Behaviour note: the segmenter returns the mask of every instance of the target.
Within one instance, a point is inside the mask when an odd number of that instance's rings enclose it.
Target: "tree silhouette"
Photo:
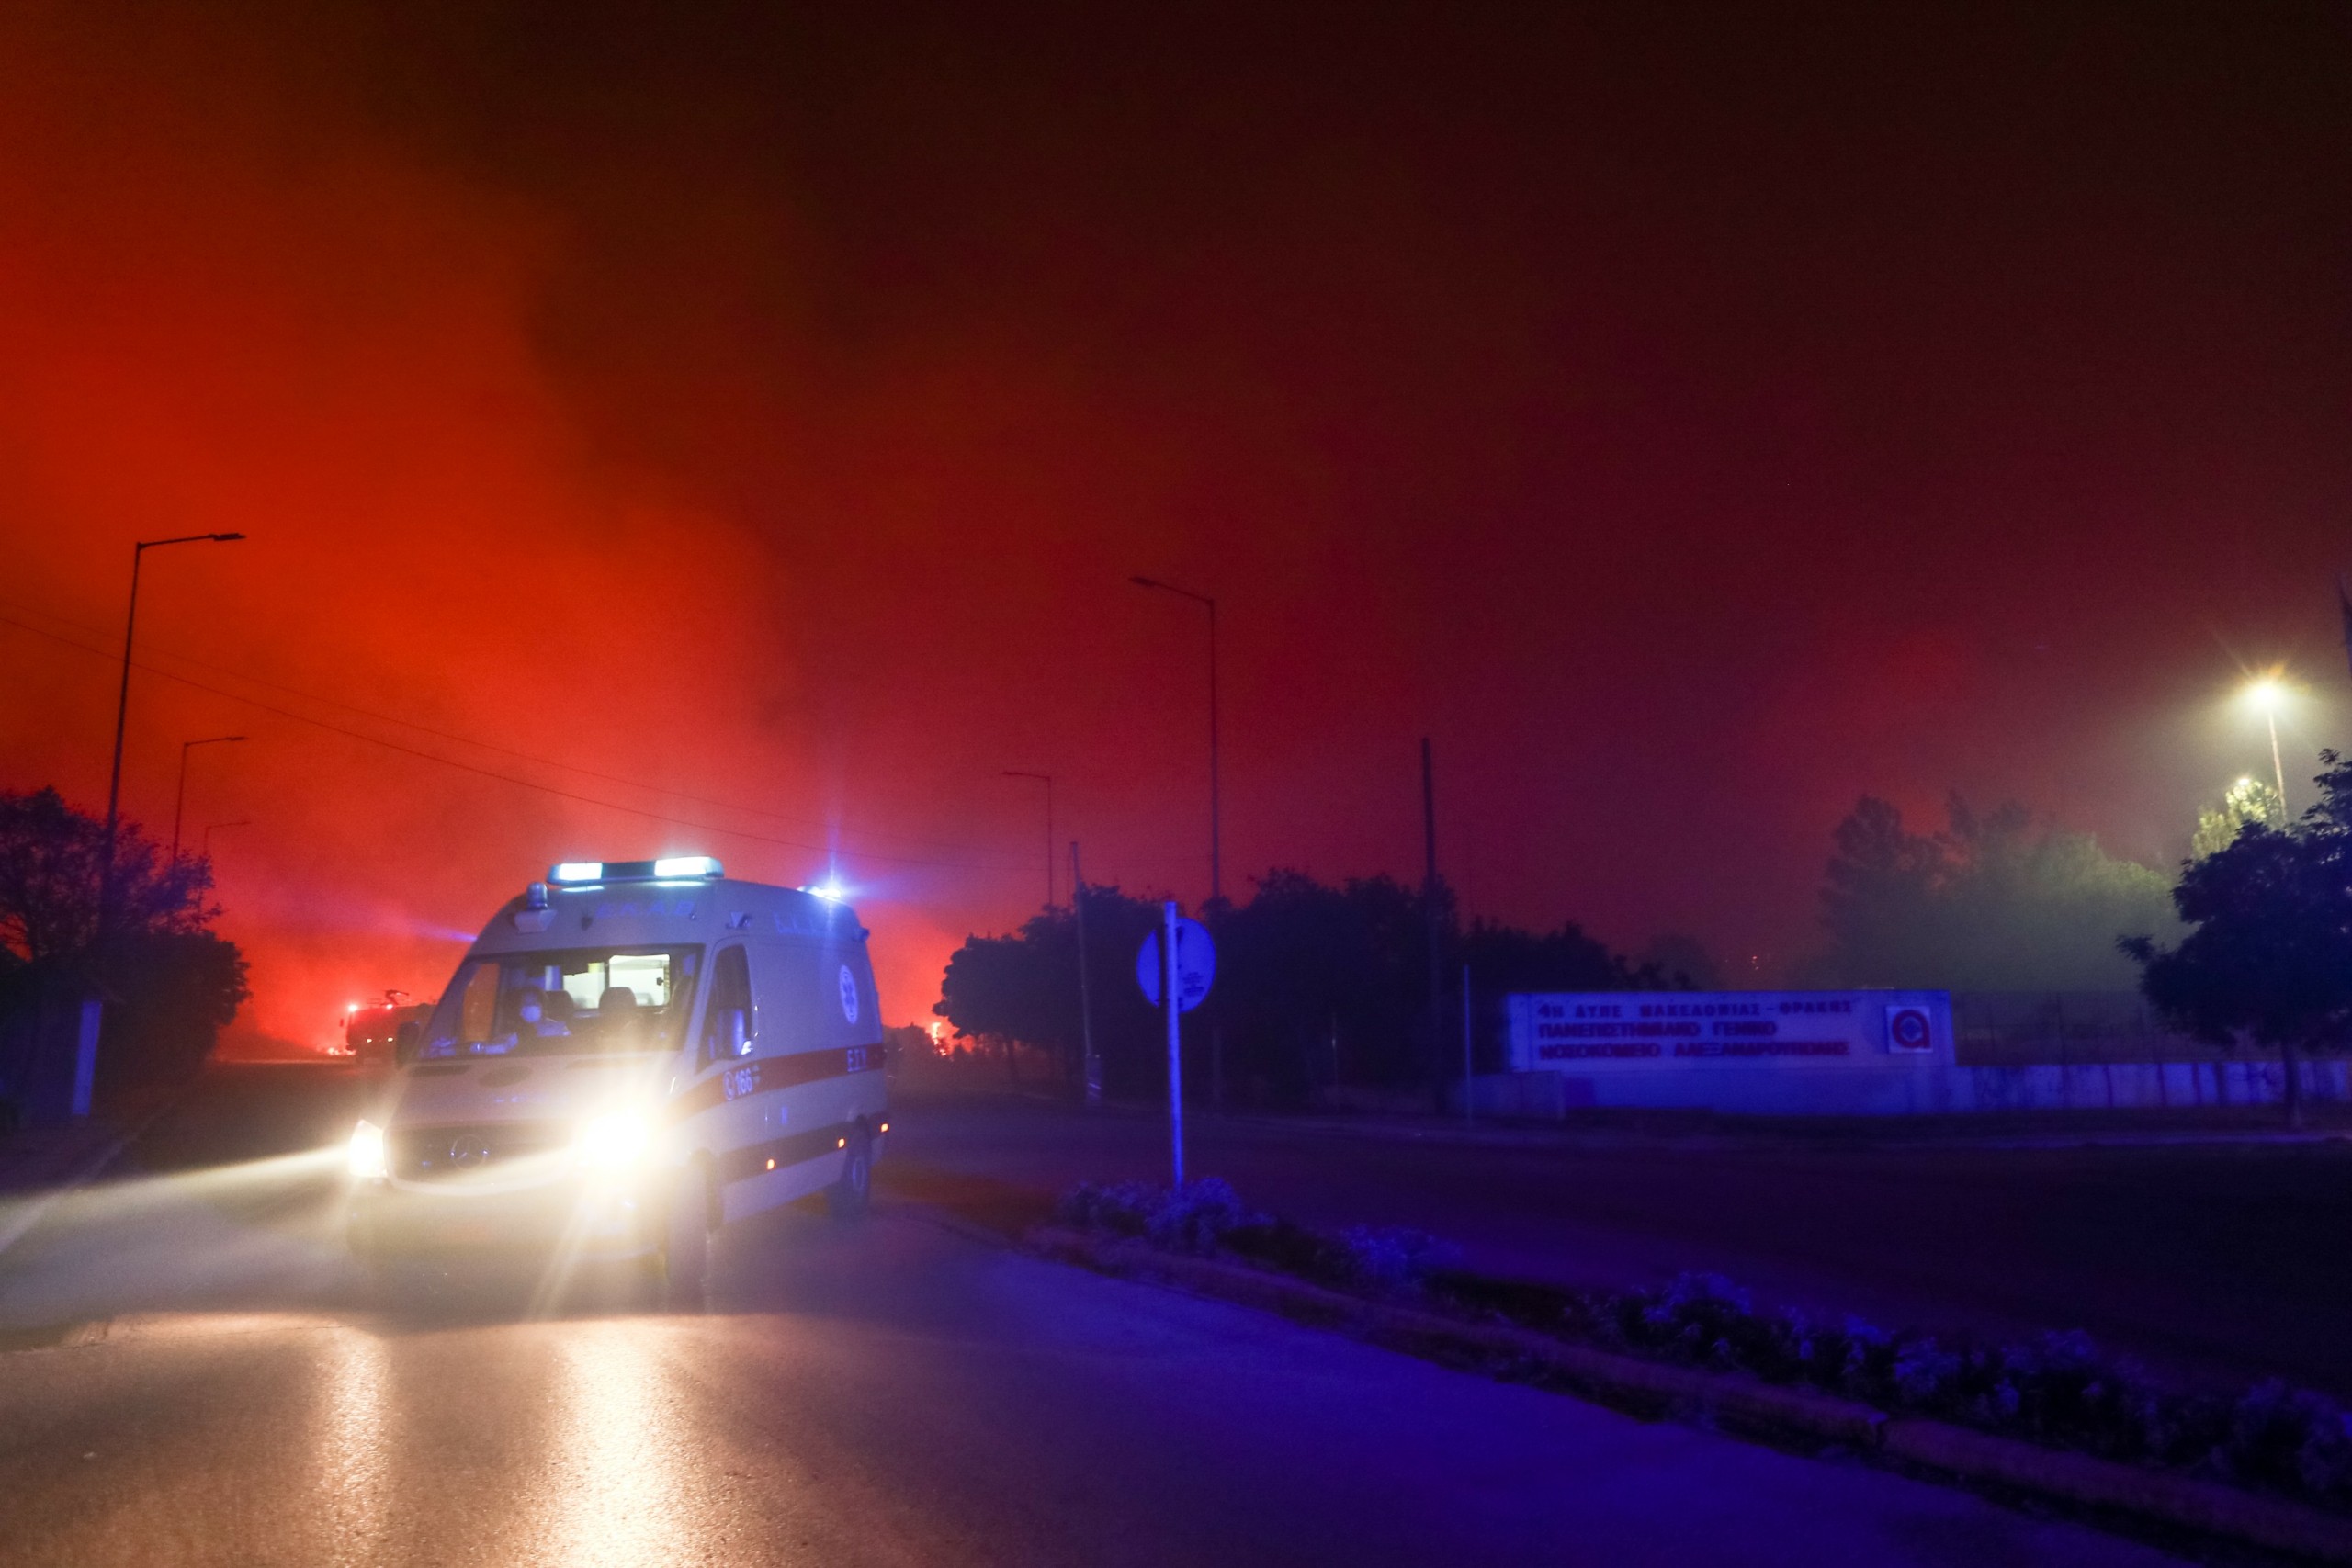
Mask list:
[[[2249,777],[2240,779],[2226,791],[2219,807],[2200,810],[2191,843],[2191,860],[2202,860],[2228,846],[2249,823],[2260,823],[2274,829],[2283,829],[2289,824],[2283,802],[2274,785]]]
[[[186,1077],[202,1065],[218,1033],[247,995],[244,962],[236,946],[206,929],[220,910],[210,901],[211,868],[203,857],[170,857],[132,822],[119,825],[111,929],[99,931],[99,886],[105,843],[104,821],[73,807],[51,787],[28,793],[0,792],[0,1008],[34,1010],[96,993],[107,1000],[96,1089],[103,1099],[138,1093]]]
[[[2186,864],[2172,897],[2181,919],[2194,928],[2170,950],[2144,935],[2126,939],[2119,945],[2143,965],[2143,993],[2171,1022],[2216,1045],[2258,1044],[2280,1054],[2289,1121],[2301,1122],[2300,1055],[2343,1048],[2352,1038],[2352,768],[2332,752],[2322,753],[2328,771],[2319,776],[2320,800],[2290,829],[2249,822],[2225,848]]]
[[[1213,1026],[1222,1032],[1227,1077],[1249,1097],[1293,1106],[1332,1081],[1393,1088],[1452,1081],[1460,1066],[1451,1031],[1434,1054],[1427,1037],[1429,893],[1385,875],[1326,885],[1300,872],[1277,869],[1258,879],[1247,904],[1216,903],[1203,913],[1217,945],[1217,976],[1209,1000],[1186,1021],[1187,1083],[1206,1081],[1195,1058]],[[1068,908],[1036,914],[1012,935],[974,935],[951,958],[937,1010],[962,1036],[1016,1040],[1046,1050],[1073,1069],[1080,1045],[1075,920]],[[1094,1035],[1109,1091],[1123,1098],[1156,1098],[1165,1091],[1165,1026],[1134,983],[1136,950],[1162,919],[1159,903],[1093,886],[1085,890]],[[1435,888],[1448,1022],[1461,964],[1470,964],[1479,995],[1494,999],[1507,990],[1611,989],[1665,983],[1653,968],[1634,969],[1571,923],[1544,933],[1481,922],[1461,930],[1448,886]]]
[[[28,963],[72,961],[88,954],[99,938],[99,895],[106,840],[104,822],[68,805],[53,787],[28,793],[0,792],[0,943]],[[209,861],[200,856],[170,857],[133,822],[119,823],[115,855],[115,935],[189,934],[201,930],[220,911],[207,901],[213,884]]]
[[[2112,946],[2118,935],[2135,931],[2168,934],[2174,928],[2165,878],[2153,869],[2104,854],[2091,836],[2036,823],[2025,807],[2012,804],[1981,814],[1956,795],[1948,799],[1946,829],[1931,835],[1911,832],[1892,803],[1866,796],[1838,826],[1823,890],[1823,914],[1832,942],[1818,976],[1828,984],[1986,990],[2122,989],[2133,977]]]

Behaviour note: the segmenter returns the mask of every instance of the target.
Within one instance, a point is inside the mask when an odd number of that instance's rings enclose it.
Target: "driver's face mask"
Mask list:
[[[520,1016],[524,1022],[537,1023],[542,1016],[542,1008],[537,1003],[523,1003],[519,1010]]]

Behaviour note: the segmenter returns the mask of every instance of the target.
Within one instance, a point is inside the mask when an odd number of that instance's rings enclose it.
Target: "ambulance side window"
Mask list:
[[[715,958],[699,1058],[704,1065],[750,1055],[757,1034],[757,1020],[744,949],[741,945],[725,948]]]

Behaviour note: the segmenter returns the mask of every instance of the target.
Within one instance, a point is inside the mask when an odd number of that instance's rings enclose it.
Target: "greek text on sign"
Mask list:
[[[1799,991],[1795,992],[1617,992],[1528,994],[1509,998],[1512,1065],[1515,1070],[1671,1069],[1679,1066],[1749,1065],[1761,1067],[1887,1066],[1891,1058],[1918,1060],[1950,1053],[1949,999],[1942,992]]]

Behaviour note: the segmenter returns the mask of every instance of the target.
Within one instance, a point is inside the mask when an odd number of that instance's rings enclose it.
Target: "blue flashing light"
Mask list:
[[[839,903],[845,902],[849,896],[849,890],[835,879],[830,878],[821,884],[803,886],[799,890],[829,902]]]
[[[603,879],[604,866],[602,862],[561,863],[551,867],[548,880],[560,884],[592,883]]]
[[[723,868],[717,859],[707,856],[663,857],[653,862],[653,875],[660,879],[681,878],[716,878],[723,875]]]

